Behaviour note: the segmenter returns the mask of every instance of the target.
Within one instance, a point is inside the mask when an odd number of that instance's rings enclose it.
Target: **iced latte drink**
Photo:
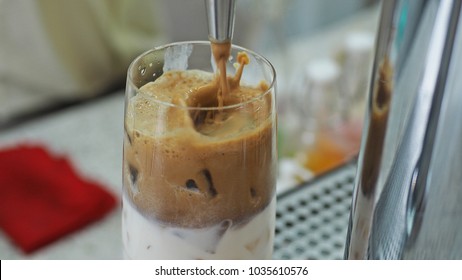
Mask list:
[[[128,74],[126,97],[123,175],[124,180],[123,199],[123,240],[125,257],[132,259],[269,259],[272,255],[275,215],[275,191],[277,154],[276,150],[275,89],[275,72],[269,62],[253,52],[236,47],[220,46],[212,48],[209,42],[186,42],[164,46],[141,55],[131,65]]]

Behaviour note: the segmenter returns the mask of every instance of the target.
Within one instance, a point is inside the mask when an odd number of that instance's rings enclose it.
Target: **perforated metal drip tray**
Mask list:
[[[276,219],[276,230],[273,259],[343,259],[344,250],[353,190],[356,164],[352,162],[342,166],[278,196]]]

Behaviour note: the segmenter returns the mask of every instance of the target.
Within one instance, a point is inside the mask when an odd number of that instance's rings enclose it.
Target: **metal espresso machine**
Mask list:
[[[462,259],[462,33],[461,0],[389,0],[383,1],[367,110],[357,172],[345,252],[345,259]]]

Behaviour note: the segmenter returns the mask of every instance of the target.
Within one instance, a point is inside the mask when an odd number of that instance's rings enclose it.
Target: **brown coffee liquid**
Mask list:
[[[244,66],[249,60],[246,54],[238,54],[239,67],[234,77],[226,76],[226,69],[230,45],[211,45],[218,68],[218,75],[197,70],[175,71],[166,72],[154,82],[141,87],[139,94],[128,102],[125,126],[126,134],[124,148],[124,190],[137,209],[147,217],[169,225],[184,227],[204,227],[225,222],[233,225],[245,222],[264,209],[274,197],[277,157],[275,141],[275,125],[273,100],[270,94],[262,94],[268,90],[268,86],[264,83],[254,87],[240,85],[240,79]]]

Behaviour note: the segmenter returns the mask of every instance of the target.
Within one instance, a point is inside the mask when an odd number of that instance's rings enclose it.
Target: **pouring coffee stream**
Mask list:
[[[205,0],[207,18],[209,35],[209,39],[211,42],[212,53],[216,62],[219,73],[220,90],[217,97],[218,99],[218,106],[222,108],[224,96],[229,95],[229,85],[227,80],[226,65],[230,54],[231,44],[234,29],[235,9],[235,0]]]

